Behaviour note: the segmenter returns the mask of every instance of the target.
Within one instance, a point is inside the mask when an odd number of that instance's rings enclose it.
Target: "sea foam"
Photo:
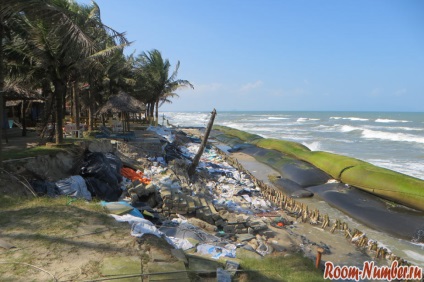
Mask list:
[[[410,121],[405,120],[401,120],[385,119],[379,119],[381,118],[377,119],[376,118],[375,122],[386,123],[406,123]]]
[[[423,143],[424,145],[424,137],[409,134],[401,133],[397,133],[378,131],[366,129],[362,131],[362,136],[363,138],[372,139],[377,139],[393,141],[404,142],[410,142]]]

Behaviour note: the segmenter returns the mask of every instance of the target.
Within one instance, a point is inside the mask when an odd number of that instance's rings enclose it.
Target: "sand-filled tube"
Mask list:
[[[341,177],[341,181],[349,184],[379,196],[405,205],[416,209],[424,211],[424,181],[420,179],[409,176],[386,169],[369,164],[356,166],[344,171]]]
[[[241,140],[245,142],[249,142],[249,143],[262,138],[261,136],[254,134],[252,134],[239,130],[224,126],[214,125],[213,128],[214,130],[218,130],[223,133],[237,137]]]
[[[312,164],[318,168],[324,171],[330,175],[337,180],[341,180],[340,177],[344,171],[352,167],[360,165],[366,164],[366,162],[353,158],[349,157],[321,151],[312,151],[307,154],[303,154],[299,157],[305,161]]]
[[[424,180],[375,166],[366,162],[350,157],[325,152],[315,151],[311,151],[305,146],[296,142],[274,139],[267,139],[232,128],[217,126],[216,129],[226,134],[239,137],[242,141],[264,148],[275,150],[307,162],[322,170],[336,179],[364,190],[379,196],[418,210],[424,211]]]

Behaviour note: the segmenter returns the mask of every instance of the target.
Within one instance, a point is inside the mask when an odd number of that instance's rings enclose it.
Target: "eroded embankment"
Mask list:
[[[398,238],[422,242],[424,238],[422,232],[424,225],[424,211],[410,209],[402,205],[396,205],[382,199],[380,195],[368,193],[368,190],[356,189],[355,185],[345,185],[341,176],[354,167],[352,162],[357,161],[358,165],[367,163],[361,161],[333,154],[333,163],[329,159],[319,160],[318,153],[314,155],[320,167],[295,157],[301,154],[305,160],[307,154],[314,153],[304,146],[295,142],[265,139],[258,136],[223,127],[215,127],[220,130],[214,134],[214,138],[229,145],[235,149],[252,156],[257,160],[274,168],[282,176],[270,178],[275,187],[282,191],[285,195],[295,198],[308,197],[313,195],[325,201],[330,205],[340,210],[351,217],[375,230],[383,231]],[[342,183],[328,183],[331,178],[338,179]],[[324,170],[324,163],[328,168]],[[372,185],[374,190],[378,189]]]
[[[378,196],[424,212],[424,181],[420,179],[379,167],[375,166],[371,164],[354,158],[321,151],[311,151],[307,147],[295,142],[275,139],[266,139],[259,136],[227,127],[221,126],[216,126],[213,128],[225,134],[236,137],[242,141],[256,146],[262,148],[275,150],[311,164],[325,172],[338,181],[351,185]]]

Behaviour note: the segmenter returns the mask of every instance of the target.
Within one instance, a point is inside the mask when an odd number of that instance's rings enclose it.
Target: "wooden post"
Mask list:
[[[317,255],[316,260],[315,267],[318,269],[320,265],[322,253],[324,252],[324,249],[320,247],[318,247],[317,250]]]
[[[208,124],[207,128],[200,147],[195,157],[194,158],[192,163],[188,170],[188,174],[190,177],[195,174],[195,170],[197,166],[201,156],[207,143],[208,137],[212,128],[214,120],[216,114],[216,110],[214,108],[213,111],[211,113],[211,117]]]

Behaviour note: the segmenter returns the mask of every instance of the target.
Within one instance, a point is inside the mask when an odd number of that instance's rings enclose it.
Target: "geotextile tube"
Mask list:
[[[241,141],[263,148],[272,149],[309,163],[325,172],[333,177],[333,178],[376,195],[418,210],[424,211],[424,180],[375,166],[369,163],[353,158],[326,152],[316,151],[311,151],[305,146],[296,142],[274,139],[267,139],[257,135],[248,133],[235,129],[223,126],[214,126],[214,129],[219,131],[226,135],[234,136]]]
[[[324,200],[330,205],[342,211],[360,222],[377,230],[383,231],[394,235],[398,238],[417,240],[419,242],[423,240],[420,236],[420,231],[424,226],[424,221],[423,212],[412,210],[404,207],[394,206],[380,198],[368,193],[344,184],[338,183],[330,183],[322,185],[306,188],[316,196]]]

